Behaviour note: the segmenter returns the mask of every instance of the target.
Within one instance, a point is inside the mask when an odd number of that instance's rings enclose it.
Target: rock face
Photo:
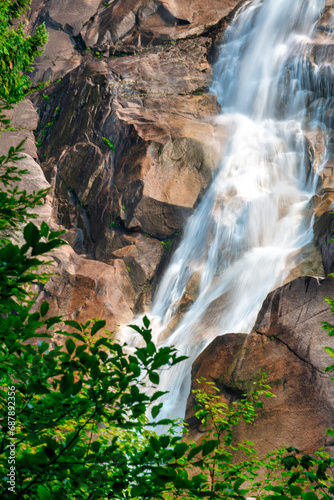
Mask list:
[[[135,57],[98,63],[94,61],[84,63],[51,89],[49,99],[37,98],[41,118],[39,128],[40,152],[44,170],[51,179],[56,164],[56,189],[59,202],[59,221],[67,227],[76,224],[84,231],[87,251],[94,253],[94,245],[112,221],[128,229],[139,228],[142,232],[163,239],[179,231],[211,178],[211,171],[217,164],[221,148],[220,131],[204,120],[218,111],[214,96],[190,96],[183,102],[176,96],[193,92],[209,85],[211,70],[205,58],[207,42],[204,38],[200,45],[189,41],[165,51],[158,49],[140,59]],[[149,89],[149,80],[154,73],[156,84]],[[175,75],[175,67],[179,63],[181,72],[178,79]],[[208,142],[214,143],[216,134],[216,150],[211,151]],[[193,78],[190,67],[195,68],[197,77]],[[76,215],[71,219],[71,211]],[[88,218],[91,224],[84,223]]]
[[[25,139],[26,141],[24,145],[25,153],[36,160],[38,156],[35,141],[34,132],[37,127],[39,117],[30,100],[27,100],[17,103],[14,108],[5,112],[6,118],[11,120],[10,126],[10,130],[3,131],[0,136],[0,155],[7,155],[8,151],[11,146],[16,147],[19,143]]]
[[[252,391],[252,383],[260,378],[260,374],[265,371],[268,376],[267,381],[276,397],[268,399],[264,402],[264,409],[259,411],[258,417],[253,426],[241,424],[236,434],[237,441],[249,439],[255,443],[255,447],[263,454],[283,445],[296,447],[304,453],[313,453],[321,446],[325,446],[328,451],[333,451],[334,442],[326,433],[326,428],[334,426],[334,384],[324,372],[324,367],[331,363],[331,359],[324,350],[324,346],[334,347],[333,341],[321,327],[320,321],[334,322],[325,298],[334,296],[334,278],[319,279],[308,277],[301,277],[269,294],[263,305],[251,334],[230,334],[217,337],[196,360],[193,366],[193,387],[197,386],[196,379],[203,376],[210,381],[215,381],[221,392],[221,398],[230,402],[239,398],[243,393]],[[188,401],[187,418],[194,438],[199,439],[201,430],[192,414],[195,401],[192,395]]]
[[[217,0],[207,1],[191,0],[185,3],[181,0],[112,0],[101,4],[101,0],[33,0],[29,20],[29,26],[32,30],[44,21],[48,30],[50,43],[38,61],[32,77],[35,82],[53,80],[63,76],[81,63],[82,53],[86,48],[106,55],[117,54],[131,54],[158,45],[183,39],[197,37],[211,33],[213,37],[236,10],[246,0]]]
[[[15,147],[25,139],[24,152],[20,153],[21,160],[15,165],[21,170],[25,170],[26,174],[22,175],[20,181],[16,181],[13,186],[17,187],[19,193],[25,191],[29,194],[36,193],[41,190],[51,189],[50,183],[46,179],[42,169],[37,162],[37,150],[34,135],[34,131],[37,127],[38,121],[38,115],[31,102],[27,100],[17,104],[10,110],[5,111],[7,119],[11,119],[10,130],[5,129],[0,132],[0,155],[7,155],[10,147]],[[39,225],[44,221],[51,225],[52,215],[52,194],[50,193],[42,200],[42,204],[37,206],[33,209],[27,209],[28,212],[33,213],[37,216],[34,220],[35,224]],[[16,237],[20,243],[23,243],[23,237],[19,232]],[[6,189],[3,185],[1,189]]]

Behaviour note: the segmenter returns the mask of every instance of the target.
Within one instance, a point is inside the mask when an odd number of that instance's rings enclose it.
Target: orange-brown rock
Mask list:
[[[324,345],[334,347],[332,340],[321,327],[321,321],[334,322],[328,305],[323,301],[327,297],[334,297],[334,278],[321,279],[302,277],[276,290],[268,295],[260,312],[253,331],[250,335],[238,334],[229,334],[218,337],[207,347],[194,363],[192,373],[194,387],[198,378],[203,376],[216,383],[224,400],[230,402],[239,398],[243,393],[252,391],[253,382],[259,379],[261,373],[267,372],[267,381],[276,397],[264,400],[264,409],[259,411],[258,417],[253,425],[241,424],[236,433],[236,439],[240,441],[248,439],[255,443],[255,447],[263,453],[284,445],[297,447],[304,453],[314,453],[320,446],[324,446],[330,451],[334,445],[333,439],[326,435],[326,428],[333,427],[334,403],[334,384],[324,369],[331,359],[324,350]],[[193,415],[194,396],[190,396],[188,403],[187,415],[191,428],[191,435],[198,439],[202,432]]]
[[[153,238],[148,235],[144,236],[139,233],[125,233],[119,229],[110,228],[105,231],[99,243],[96,247],[96,258],[101,261],[108,262],[114,259],[122,259],[125,263],[134,287],[138,292],[144,285],[146,288],[153,278],[162,258],[164,251],[163,244],[158,240]]]
[[[72,319],[82,323],[94,317],[106,320],[106,328],[112,332],[116,330],[118,325],[129,322],[133,317],[133,311],[135,303],[135,294],[126,265],[121,259],[116,259],[107,264],[82,258],[76,254],[70,246],[63,246],[53,252],[52,256],[55,262],[50,271],[54,273],[38,298],[38,305],[46,300],[50,304],[49,315],[61,315],[65,320]]]
[[[34,82],[58,79],[79,65],[85,57],[85,49],[101,52],[106,55],[113,54],[132,54],[150,47],[172,42],[182,39],[202,36],[210,32],[214,35],[245,0],[213,0],[209,2],[194,0],[186,2],[179,0],[113,0],[101,4],[101,0],[33,0],[27,27],[32,31],[44,21],[49,33],[49,43],[43,55],[37,60],[35,70],[32,76]]]

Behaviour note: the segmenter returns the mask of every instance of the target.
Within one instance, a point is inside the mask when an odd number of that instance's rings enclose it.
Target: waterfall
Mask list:
[[[160,418],[183,417],[190,388],[191,365],[198,355],[217,335],[236,332],[250,332],[263,301],[269,292],[282,284],[295,264],[300,249],[312,240],[312,212],[307,206],[315,192],[316,176],[310,163],[304,127],[313,127],[313,120],[305,113],[311,95],[320,78],[319,67],[310,68],[306,55],[314,33],[315,24],[321,15],[326,0],[253,0],[245,4],[238,12],[232,24],[226,31],[218,59],[214,66],[214,78],[211,90],[217,97],[223,111],[215,120],[229,130],[229,138],[219,167],[211,184],[196,210],[187,223],[181,243],[175,252],[158,288],[150,314],[155,342],[160,345],[174,345],[182,355],[190,356],[188,361],[179,364],[169,371],[162,371],[159,390],[169,390]],[[317,106],[312,119],[319,119]]]

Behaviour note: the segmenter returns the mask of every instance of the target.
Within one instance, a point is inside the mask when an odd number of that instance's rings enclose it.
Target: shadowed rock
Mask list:
[[[330,451],[333,445],[332,438],[326,435],[326,428],[333,427],[334,393],[334,384],[324,372],[324,367],[330,363],[330,359],[323,346],[334,346],[332,338],[329,338],[321,327],[321,321],[334,322],[328,305],[323,301],[327,297],[334,297],[334,278],[321,279],[306,277],[301,277],[269,294],[262,307],[252,333],[246,336],[242,334],[230,334],[218,337],[207,347],[194,363],[192,372],[193,388],[198,386],[196,379],[204,376],[210,381],[215,381],[221,392],[222,400],[230,402],[239,398],[241,394],[253,390],[253,382],[259,379],[261,373],[265,371],[268,376],[267,381],[276,397],[264,401],[264,409],[259,411],[258,417],[252,426],[241,424],[236,433],[236,440],[240,441],[248,439],[254,442],[256,449],[264,453],[283,445],[297,447],[304,453],[313,453],[321,446],[325,446]],[[202,431],[193,416],[194,396],[188,398],[187,417],[191,426],[191,435],[197,439],[201,436]]]

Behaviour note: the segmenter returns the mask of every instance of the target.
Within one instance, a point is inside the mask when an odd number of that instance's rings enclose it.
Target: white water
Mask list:
[[[159,389],[171,391],[164,401],[163,412],[158,416],[173,418],[184,416],[186,400],[189,393],[191,365],[199,354],[217,335],[234,332],[250,332],[266,295],[282,283],[294,266],[299,250],[312,240],[311,215],[307,210],[307,205],[315,190],[315,178],[309,164],[306,142],[303,132],[306,106],[310,97],[309,81],[311,70],[304,56],[307,44],[311,38],[315,23],[320,16],[326,0],[255,0],[242,7],[228,31],[217,62],[214,67],[214,79],[211,91],[216,94],[222,107],[222,113],[216,120],[230,130],[230,137],[220,166],[210,187],[186,227],[182,241],[174,255],[157,291],[150,316],[155,340],[159,345],[175,345],[180,353],[189,356],[189,360],[178,365],[170,371],[162,372]],[[180,303],[190,278],[198,283],[197,297],[177,325]],[[313,81],[317,78],[317,68],[313,68]]]

